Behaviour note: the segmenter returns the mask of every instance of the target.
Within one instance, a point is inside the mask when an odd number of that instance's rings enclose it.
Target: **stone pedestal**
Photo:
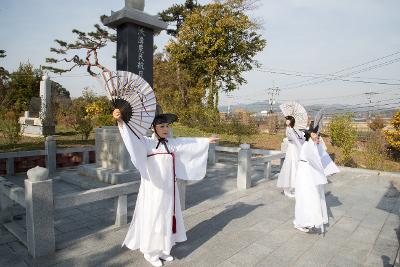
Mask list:
[[[54,215],[53,192],[53,187],[52,180],[48,178],[49,173],[47,169],[40,167],[36,167],[27,171],[28,179],[25,180],[26,217],[27,237],[28,252],[35,258],[47,255],[54,253],[55,249]]]
[[[107,183],[116,184],[135,180],[134,177],[140,179],[140,174],[132,164],[129,153],[126,149],[117,126],[104,126],[106,127],[96,128],[95,142],[96,158],[96,164],[81,165],[78,169],[79,174],[94,178]]]
[[[96,160],[96,167],[111,168],[117,171],[125,171],[130,170],[134,168],[131,162],[130,155],[126,149],[121,136],[119,130],[117,126],[106,126],[95,129],[95,138]]]

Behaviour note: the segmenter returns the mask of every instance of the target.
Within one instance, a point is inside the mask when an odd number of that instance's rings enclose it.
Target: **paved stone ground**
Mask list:
[[[389,182],[400,178],[379,176],[375,173],[359,173],[345,170],[331,178],[332,182],[326,188],[331,224],[327,227],[325,236],[317,234],[305,234],[294,229],[292,225],[294,206],[294,201],[283,196],[275,187],[275,181],[262,180],[262,166],[257,167],[253,175],[254,187],[248,190],[236,191],[236,168],[234,160],[229,158],[209,169],[207,178],[197,183],[190,184],[187,189],[187,203],[188,209],[183,212],[187,229],[188,241],[177,245],[171,253],[177,258],[174,262],[165,264],[165,266],[371,266],[392,266],[399,246],[398,236],[400,199],[397,189]],[[34,261],[28,256],[25,248],[7,231],[0,229],[0,266],[149,266],[138,251],[133,252],[121,247],[121,243],[127,231],[127,227],[111,231],[98,231],[112,224],[114,219],[113,202],[109,200],[56,213],[56,238],[60,248],[55,255]],[[59,194],[83,190],[78,187],[59,181],[55,183],[55,191]],[[130,196],[132,204],[135,196]],[[78,237],[75,243],[70,242]]]

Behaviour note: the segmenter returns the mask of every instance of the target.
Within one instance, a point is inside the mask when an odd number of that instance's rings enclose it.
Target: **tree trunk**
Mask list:
[[[219,94],[218,90],[216,90],[215,95],[215,102],[214,109],[217,113],[218,109],[219,99]]]
[[[213,110],[214,108],[214,85],[213,78],[211,78],[210,86],[208,94],[208,98],[207,107],[209,110]]]
[[[187,89],[182,87],[181,72],[179,64],[177,62],[177,70],[178,86],[182,99],[184,108],[187,108],[188,106],[188,102]]]

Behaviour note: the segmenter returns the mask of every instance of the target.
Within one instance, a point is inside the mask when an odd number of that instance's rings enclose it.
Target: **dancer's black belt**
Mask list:
[[[299,160],[303,162],[307,162],[309,161],[303,160]]]

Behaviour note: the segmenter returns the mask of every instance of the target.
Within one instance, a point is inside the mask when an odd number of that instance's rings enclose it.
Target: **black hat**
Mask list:
[[[311,121],[310,124],[308,131],[315,133],[318,133],[319,129],[319,124],[318,124],[315,126],[314,127],[315,122],[313,121]]]
[[[314,125],[314,121],[311,121],[310,125],[308,129],[304,131],[305,133],[305,138],[307,142],[311,135],[311,133],[315,133],[318,134],[319,126],[318,124],[315,128]]]
[[[162,109],[161,106],[157,105],[156,108],[156,114],[152,123],[154,126],[159,124],[166,123],[170,124],[174,122],[178,119],[177,115],[169,113],[162,113]]]
[[[176,121],[177,119],[177,115],[173,114],[165,113],[157,115],[156,115],[153,121],[153,125],[157,125],[159,124],[166,123],[170,124]]]

